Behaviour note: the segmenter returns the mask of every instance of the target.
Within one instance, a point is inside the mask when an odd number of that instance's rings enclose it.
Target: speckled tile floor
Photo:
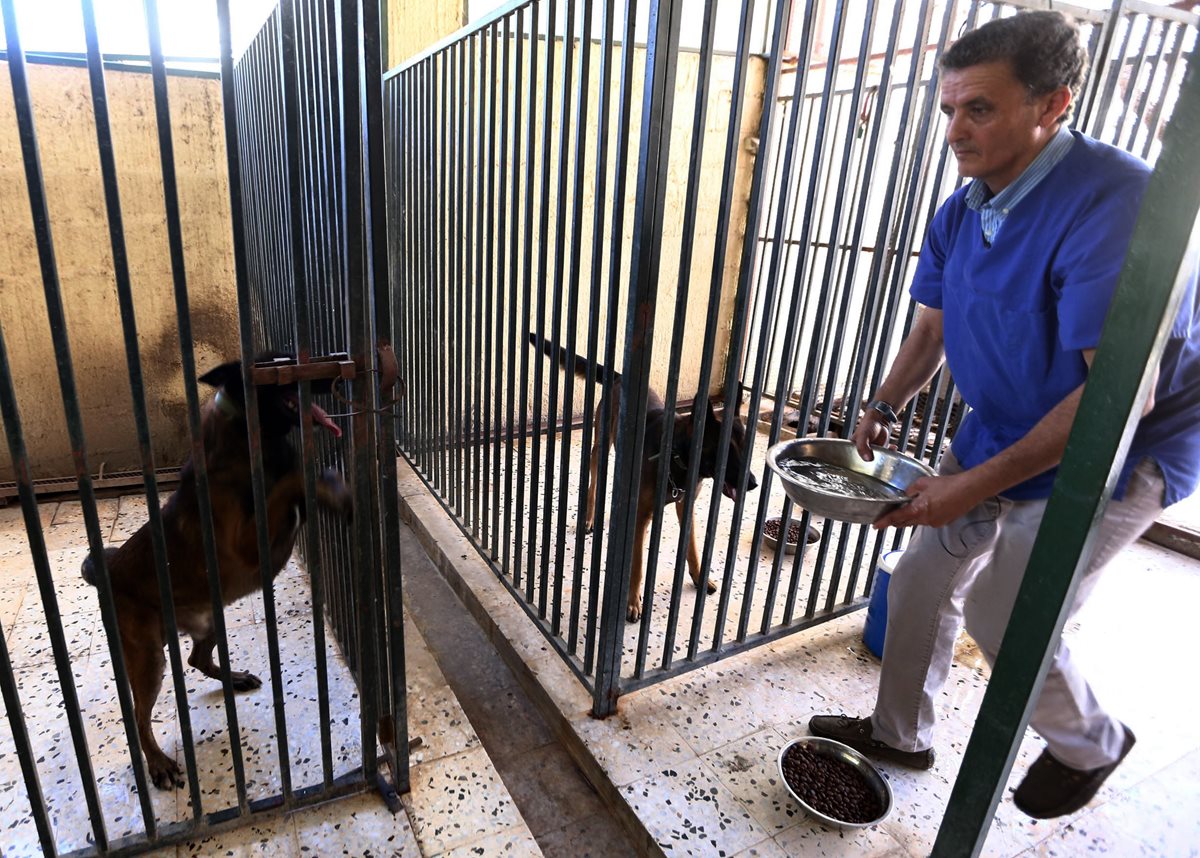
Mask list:
[[[657,564],[644,577],[654,584],[642,607],[651,623],[626,627],[622,674],[633,677],[640,636],[645,634],[646,670],[652,670],[669,656],[672,661],[687,657],[691,628],[697,628],[697,651],[710,649],[719,632],[722,642],[734,638],[744,617],[749,632],[762,626],[764,610],[773,591],[770,625],[782,623],[789,593],[794,617],[803,614],[811,604],[816,613],[839,606],[852,586],[856,596],[863,596],[876,544],[885,552],[893,543],[868,528],[813,518],[811,524],[828,535],[818,550],[780,557],[763,542],[755,556],[753,581],[747,583],[752,544],[748,537],[759,514],[766,518],[780,515],[787,495],[777,479],[767,493],[760,488],[745,493],[739,535],[731,540],[735,506],[717,491],[718,504],[712,527],[711,579],[719,590],[706,596],[697,618],[697,591],[684,564],[675,570],[681,529],[671,504],[663,512]],[[549,623],[559,622],[565,640],[573,629],[579,642],[575,653],[582,661],[588,637],[587,626],[603,582],[608,547],[607,535],[583,534],[579,506],[582,432],[570,434],[567,472],[557,470],[547,492],[544,464],[548,455],[560,464],[564,435],[557,436],[552,450],[543,439],[536,457],[531,443],[525,444],[525,464],[522,468],[517,444],[511,464],[506,446],[487,448],[489,461],[468,454],[460,471],[447,461],[426,460],[431,482],[450,494],[450,504],[457,507],[455,491],[465,492],[461,507],[471,515],[479,538],[518,582]],[[714,494],[710,479],[702,482],[694,504],[694,532],[698,554],[703,558]],[[531,532],[500,523],[507,495],[515,509],[519,499],[539,523]],[[765,469],[766,435],[760,433],[750,468],[760,478]],[[609,454],[608,495],[613,496],[613,454]],[[814,594],[811,586],[819,564],[824,571]],[[720,598],[728,588],[728,606],[722,617]],[[477,505],[470,493],[476,483],[482,488]],[[677,612],[672,635],[668,616],[673,606]],[[555,568],[564,570],[561,582],[555,582]],[[560,527],[564,535],[562,547],[556,544]],[[679,599],[673,599],[677,573]]]
[[[964,638],[941,698],[937,766],[927,773],[881,764],[896,794],[897,810],[884,824],[852,834],[824,828],[805,817],[780,784],[774,757],[786,739],[805,734],[808,716],[827,711],[870,712],[879,665],[860,642],[865,614],[858,612],[623,697],[617,715],[602,721],[589,717],[590,697],[405,462],[401,463],[404,514],[441,570],[491,636],[572,736],[580,763],[631,826],[640,827],[663,854],[675,856],[926,855],[932,846],[986,683],[987,669],[969,639]],[[1006,790],[983,853],[996,856],[1200,855],[1200,721],[1200,692],[1190,669],[1196,605],[1200,605],[1200,562],[1140,541],[1112,565],[1084,613],[1067,629],[1099,695],[1137,732],[1139,743],[1090,805],[1069,818],[1037,822],[1016,811]],[[1031,730],[1024,740],[1013,771],[1013,787],[1042,748]]]
[[[405,858],[480,855],[535,856],[541,853],[419,633],[409,621],[406,634],[411,735],[423,740],[412,756],[411,792],[402,797],[404,812],[392,815],[377,795],[364,793],[154,853],[161,855],[391,855]],[[43,610],[19,508],[0,509],[0,615],[60,852],[86,847],[90,833],[80,779]],[[121,722],[108,647],[94,591],[78,575],[86,544],[80,504],[66,502],[39,507],[75,690],[81,705],[93,769],[111,839],[145,830]],[[310,595],[306,575],[293,563],[275,580],[282,676],[293,787],[319,782],[322,774]],[[236,667],[255,670],[263,680],[263,689],[236,696],[249,798],[279,794],[278,755],[262,598],[260,593],[230,607],[225,613]],[[218,684],[187,668],[185,674],[203,805],[207,812],[236,804],[223,698]],[[41,854],[7,716],[0,720],[0,854],[7,857]],[[333,714],[330,725],[335,776],[356,766],[361,759],[356,687],[342,659],[330,651],[326,657]],[[128,497],[99,501],[102,529],[110,543],[120,543],[146,519],[144,499]],[[155,711],[155,730],[164,749],[183,762],[178,717],[168,679]],[[190,803],[187,791],[151,791],[152,806],[160,823],[188,818]]]

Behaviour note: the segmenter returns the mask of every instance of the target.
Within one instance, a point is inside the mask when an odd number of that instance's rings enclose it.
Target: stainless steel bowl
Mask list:
[[[767,451],[767,463],[779,476],[787,493],[793,502],[815,514],[836,520],[854,523],[869,523],[908,502],[906,491],[919,477],[934,475],[932,469],[922,462],[889,449],[873,447],[874,457],[870,462],[864,461],[851,441],[843,439],[804,438],[780,442]],[[891,497],[858,496],[845,490],[845,480],[830,480],[827,486],[809,480],[800,480],[788,464],[796,462],[814,462],[825,467],[829,475],[860,474],[881,482],[891,489]],[[868,490],[868,481],[862,481],[863,494]]]
[[[764,530],[763,535],[764,542],[772,549],[778,552],[782,549],[786,555],[793,555],[798,547],[798,543],[784,540],[777,539]],[[819,540],[821,532],[810,523],[803,537],[807,545]],[[775,523],[783,535],[782,520],[780,516],[774,516],[767,519],[763,524],[768,525]],[[790,520],[789,527],[794,524],[798,526],[800,519],[800,515],[795,515]]]
[[[840,742],[820,737],[804,737],[790,741],[780,752],[777,762],[780,779],[791,796],[808,814],[831,826],[852,829],[865,828],[879,824],[887,818],[893,809],[893,794],[887,781],[867,758],[859,752]],[[863,776],[880,801],[882,811],[876,819],[861,823],[847,822],[827,815],[817,810],[793,791],[784,774],[783,759],[788,750],[797,745],[806,746],[818,754],[840,760],[856,768]]]

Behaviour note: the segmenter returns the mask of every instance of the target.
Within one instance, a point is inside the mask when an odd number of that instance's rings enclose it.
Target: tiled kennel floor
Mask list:
[[[531,605],[546,605],[546,623],[555,623],[556,609],[564,641],[574,627],[579,643],[575,653],[583,659],[588,617],[603,585],[603,574],[593,581],[592,568],[606,568],[607,538],[602,536],[599,562],[595,563],[596,534],[583,534],[579,498],[582,432],[571,433],[567,475],[560,470],[562,435],[555,440],[550,497],[545,492],[546,450],[544,439],[536,461],[530,443],[526,443],[524,469],[514,453],[511,480],[508,448],[502,445],[498,462],[494,445],[489,451],[491,461],[467,459],[457,472],[440,462],[422,461],[432,483],[443,490],[452,508],[458,508],[457,480],[461,480],[464,509],[477,524],[476,536],[519,581],[521,592],[529,592],[530,569],[534,570]],[[711,479],[702,482],[696,498],[694,516],[697,549],[702,559],[710,511],[715,496],[718,502],[710,575],[719,590],[706,596],[700,619],[696,624],[697,591],[685,565],[681,567],[678,614],[670,648],[671,661],[686,657],[694,624],[698,630],[697,651],[711,649],[717,634],[720,596],[727,586],[729,593],[728,609],[719,635],[725,643],[736,636],[744,612],[749,634],[760,628],[774,576],[775,587],[770,626],[780,625],[790,602],[791,618],[800,618],[810,606],[818,614],[843,602],[849,585],[859,597],[865,592],[872,553],[878,542],[883,550],[892,548],[892,531],[884,538],[867,527],[813,519],[812,524],[830,534],[822,547],[804,552],[799,566],[789,554],[775,567],[776,553],[761,542],[752,585],[747,580],[753,527],[762,505],[765,517],[780,516],[786,496],[777,478],[768,493],[760,487],[746,493],[738,536],[732,540],[734,559],[729,576],[725,573],[734,527],[734,503],[713,490]],[[646,670],[662,664],[669,634],[669,614],[680,528],[673,504],[664,509],[653,601],[642,606],[651,620],[646,629]],[[642,626],[629,626],[625,637],[623,673],[632,676]],[[521,500],[526,518],[535,514],[537,525],[532,531],[524,524],[520,533],[503,523],[506,501],[516,510]],[[765,468],[765,435],[760,434],[750,467],[761,483]],[[814,595],[811,588],[817,563],[824,562],[824,572]],[[611,468],[616,457],[610,454],[608,498],[613,496]],[[554,569],[564,570],[561,585],[554,582]],[[516,485],[523,477],[525,487],[520,496]],[[835,600],[829,602],[830,588],[836,585]],[[558,533],[564,535],[561,549],[557,546]]]
[[[985,686],[986,669],[966,638],[942,697],[935,769],[919,773],[883,764],[897,798],[897,810],[886,823],[854,835],[828,830],[808,821],[789,800],[776,774],[775,757],[787,738],[805,734],[809,715],[829,711],[869,712],[879,667],[861,644],[862,611],[622,698],[619,714],[601,722],[590,717],[590,698],[412,471],[402,463],[402,507],[434,560],[533,691],[556,713],[588,774],[620,812],[668,856],[925,855],[931,847]],[[1194,680],[1195,616],[1200,600],[1200,563],[1141,541],[1114,563],[1085,613],[1069,629],[1099,693],[1136,731],[1139,743],[1094,801],[1071,818],[1036,823],[1017,812],[1006,793],[989,836],[984,854],[1003,856],[1145,855],[1200,856],[1200,690]],[[1040,750],[1040,741],[1030,732],[1015,765],[1013,786]]]
[[[376,794],[352,797],[155,854],[212,854],[449,856],[541,853],[416,628],[406,622],[410,731],[423,742],[412,754],[412,791],[403,798],[405,811],[393,816]],[[20,687],[25,718],[37,755],[42,789],[50,809],[60,852],[85,847],[90,831],[60,689],[19,508],[0,509],[0,617]],[[43,504],[40,511],[74,676],[110,839],[144,830],[120,717],[106,636],[99,618],[96,594],[78,575],[87,546],[79,503]],[[290,564],[275,582],[282,669],[293,787],[319,782],[321,775],[312,620],[306,576]],[[280,792],[270,676],[261,594],[230,607],[226,615],[235,668],[251,669],[263,679],[263,688],[236,696],[250,799]],[[219,684],[185,668],[204,810],[219,810],[236,804],[223,699]],[[7,717],[0,719],[0,854],[6,857],[41,854]],[[333,717],[331,724],[335,775],[355,767],[361,759],[354,684],[342,660],[332,653],[327,657]],[[107,542],[120,543],[146,519],[144,499],[130,497],[100,501],[100,513]],[[177,716],[168,681],[156,707],[155,729],[163,748],[182,762]],[[152,802],[160,822],[188,818],[188,790],[170,792],[152,789]]]

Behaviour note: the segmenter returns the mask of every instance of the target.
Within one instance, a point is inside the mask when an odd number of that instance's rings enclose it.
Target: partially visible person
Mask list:
[[[810,731],[896,763],[918,768],[932,767],[936,696],[946,679],[962,624],[994,663],[1032,549],[1121,269],[1150,171],[1145,162],[1065,127],[1087,62],[1075,24],[1057,12],[1032,12],[990,22],[958,39],[942,56],[941,107],[948,119],[947,137],[963,177],[973,179],[941,205],[930,225],[910,293],[923,308],[852,438],[867,459],[870,445],[885,445],[898,411],[925,386],[945,360],[969,409],[936,476],[921,479],[909,490],[915,500],[876,522],[876,527],[918,526],[890,581],[888,620],[877,703],[869,718],[827,715],[811,718]],[[1200,477],[1200,318],[1194,277],[1162,357],[1152,399],[1145,408],[1113,496],[1097,529],[1094,553],[1079,586],[1073,611],[1084,604],[1104,566],[1153,522],[1163,508],[1192,494]],[[1065,641],[1061,641],[1030,722],[1047,744],[1013,795],[1017,807],[1034,818],[1055,818],[1083,807],[1136,743],[1134,733],[1099,703]]]

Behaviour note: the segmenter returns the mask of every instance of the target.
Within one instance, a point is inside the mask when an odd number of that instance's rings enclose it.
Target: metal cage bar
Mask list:
[[[705,25],[684,86],[670,76],[683,53],[671,40],[672,3],[653,6],[649,44],[635,44],[636,3],[625,3],[624,33],[614,6],[565,3],[522,0],[505,5],[384,76],[397,112],[396,174],[421,186],[393,190],[415,205],[405,236],[426,265],[446,264],[442,280],[408,269],[393,290],[452,320],[445,344],[438,320],[409,327],[422,407],[447,413],[400,420],[401,449],[552,646],[592,693],[596,715],[605,713],[619,696],[866,606],[882,551],[903,546],[908,534],[825,521],[817,545],[760,557],[772,478],[764,473],[758,496],[748,495],[748,471],[734,475],[734,504],[701,493],[699,451],[728,448],[743,391],[749,404],[745,449],[754,455],[792,431],[849,435],[862,398],[873,389],[915,315],[906,292],[923,230],[956,177],[938,136],[945,126],[935,110],[940,53],[961,27],[1047,5],[1042,1],[918,0],[856,16],[847,3],[835,3],[829,16],[793,14],[788,0],[768,0],[768,54],[752,55],[754,3],[742,2],[737,47],[730,55],[711,48]],[[1077,122],[1111,124],[1127,109],[1120,142],[1148,148],[1171,105],[1165,93],[1188,42],[1164,24],[1132,34],[1128,18],[1154,15],[1142,4],[1121,0],[1109,11],[1075,8],[1093,64]],[[668,419],[643,438],[651,362],[666,386],[666,413],[692,424],[678,531],[661,510],[674,495],[663,470],[654,485],[641,601],[664,634],[641,630],[627,652],[617,642],[624,602],[617,596],[634,558],[634,498],[641,487],[628,458],[656,445],[674,450],[679,432]],[[943,371],[904,412],[896,441],[900,448],[936,464],[963,412],[953,379]],[[699,568],[722,578],[716,599],[690,589],[682,575],[692,533],[705,537]],[[668,175],[683,239],[677,250],[656,209]],[[694,267],[713,260],[707,306],[692,316]],[[730,240],[736,203],[749,185],[745,242]],[[1149,64],[1125,100],[1121,70],[1140,56]],[[690,140],[672,120],[676,98],[692,101]],[[800,26],[799,60],[783,62],[787,25]],[[709,394],[723,394],[718,428],[701,420]],[[810,526],[810,514],[783,501],[781,522]],[[450,174],[444,184],[422,185],[443,156]],[[628,186],[632,150],[647,210]],[[695,349],[699,380],[674,378]],[[454,486],[439,477],[430,449],[451,464]],[[731,93],[726,117],[710,100],[717,85]],[[640,97],[634,65],[644,60],[650,73]],[[1162,15],[1193,32],[1195,15]],[[722,170],[719,203],[704,194]],[[611,397],[621,397],[620,420],[610,426]],[[593,52],[599,57],[599,85],[591,92]],[[723,484],[726,461],[718,455],[715,484]],[[761,87],[762,113],[750,112]],[[449,200],[445,218],[428,217]]]
[[[103,623],[109,644],[126,739],[137,786],[146,838],[153,839],[157,834],[157,824],[150,801],[146,770],[137,735],[127,669],[118,636],[116,609],[104,555],[103,542],[89,468],[77,387],[67,331],[50,218],[43,179],[27,74],[13,0],[3,0],[0,9],[3,13],[10,74],[25,176],[62,399],[78,482],[90,551],[93,558]],[[39,584],[49,627],[55,628],[57,604],[47,563],[39,572]],[[64,696],[73,694],[74,682],[64,662],[57,659]],[[55,653],[65,657],[65,644]]]

